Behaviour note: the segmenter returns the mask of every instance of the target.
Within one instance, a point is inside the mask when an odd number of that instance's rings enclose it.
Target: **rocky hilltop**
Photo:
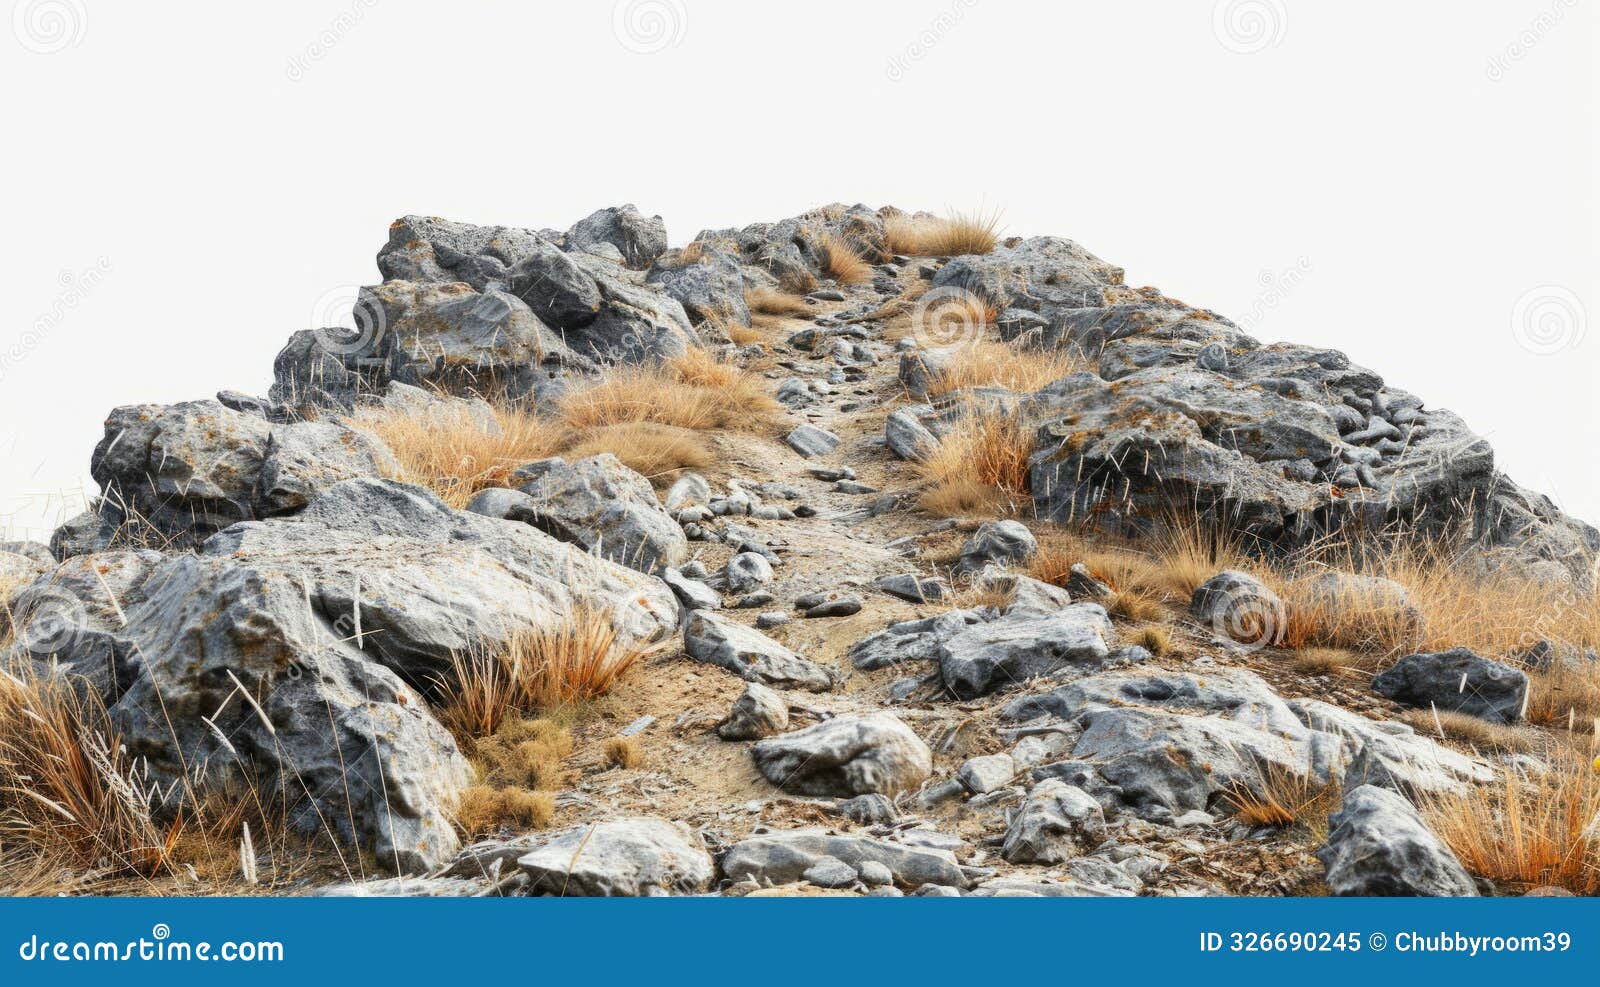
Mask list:
[[[80,855],[83,868],[227,891],[245,881],[285,892],[460,894],[875,893],[1010,895],[1519,893],[1542,885],[1593,893],[1593,869],[1490,869],[1478,844],[1526,783],[1548,798],[1594,799],[1592,723],[1600,708],[1594,575],[1600,533],[1499,473],[1492,448],[1462,421],[1332,350],[1254,340],[1224,316],[1124,282],[1123,270],[1058,237],[996,239],[985,222],[839,205],[670,245],[663,222],[630,206],[602,209],[559,233],[409,216],[394,222],[349,326],[297,331],[276,359],[269,393],[114,408],[90,463],[102,497],[43,544],[0,544],[8,662],[20,689],[69,690],[117,741],[105,772],[135,788],[134,814],[160,833],[225,798],[277,808],[216,822],[238,864],[200,873],[176,849],[152,863],[103,848]],[[523,662],[553,668],[583,667],[522,688]]]

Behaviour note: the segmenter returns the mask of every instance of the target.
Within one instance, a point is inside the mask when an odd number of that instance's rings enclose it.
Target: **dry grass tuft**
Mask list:
[[[613,736],[606,741],[604,747],[604,754],[607,765],[629,770],[639,767],[643,762],[643,747],[636,737]]]
[[[1524,727],[1510,726],[1492,722],[1465,713],[1432,708],[1406,710],[1400,718],[1420,733],[1464,743],[1480,751],[1495,753],[1526,753],[1539,747],[1536,731]]]
[[[1431,830],[1452,850],[1468,871],[1520,890],[1553,885],[1585,897],[1600,894],[1600,837],[1595,820],[1600,819],[1600,770],[1576,756],[1569,756],[1541,776],[1532,776],[1507,768],[1498,783],[1451,794],[1423,794],[1418,804]]]
[[[1053,382],[1088,367],[1082,361],[1061,351],[1019,349],[1003,342],[977,341],[963,346],[951,356],[944,368],[934,376],[928,387],[928,395],[932,397],[967,388],[997,386],[1020,392],[1034,392]],[[992,309],[982,314],[987,318]]]
[[[1341,805],[1342,793],[1337,783],[1324,784],[1280,766],[1268,763],[1258,766],[1256,785],[1235,784],[1222,796],[1241,822],[1248,826],[1295,827],[1308,833],[1320,843],[1327,836],[1329,816]]]
[[[456,811],[456,824],[469,838],[489,835],[507,828],[518,830],[542,829],[549,825],[555,813],[555,802],[553,793],[489,785],[476,785],[461,791]]]
[[[400,479],[430,488],[449,506],[461,508],[482,489],[506,486],[511,472],[519,466],[558,454],[565,437],[562,427],[526,411],[503,406],[494,408],[501,432],[492,435],[466,415],[419,417],[377,408],[358,410],[350,423],[380,438],[403,465]]]
[[[744,299],[747,307],[753,313],[783,316],[808,316],[811,311],[811,305],[800,295],[764,287],[756,287],[745,292]]]
[[[1371,658],[1343,648],[1319,647],[1307,647],[1295,651],[1290,663],[1292,668],[1301,674],[1318,676],[1339,675],[1349,672],[1372,674],[1373,670]]]
[[[853,285],[865,283],[871,279],[873,272],[872,266],[863,258],[855,246],[843,238],[833,234],[824,235],[819,245],[822,267],[825,273],[841,285]]]
[[[62,681],[40,677],[27,662],[0,673],[0,835],[0,842],[17,841],[47,859],[71,862],[79,868],[109,868],[114,871],[151,876],[173,865],[172,851],[183,829],[182,819],[166,824],[155,819],[156,793],[140,762],[132,760],[113,731],[108,715],[98,699],[80,694]]]
[[[618,679],[654,649],[636,646],[620,638],[612,616],[587,607],[578,607],[568,616],[514,635],[504,647],[455,655],[450,680],[439,682],[443,700],[442,721],[461,737],[482,738],[496,734],[512,715],[566,706],[592,699],[608,692]]]
[[[1579,666],[1560,661],[1549,667],[1528,672],[1530,682],[1526,718],[1532,723],[1584,733],[1600,733],[1600,667],[1593,663]]]
[[[956,212],[945,218],[916,218],[902,214],[885,218],[886,245],[892,253],[916,256],[954,256],[991,253],[998,243],[999,214]]]
[[[1129,637],[1130,643],[1144,648],[1157,657],[1165,655],[1171,651],[1172,645],[1171,635],[1166,628],[1156,625],[1146,625],[1135,632]]]
[[[564,420],[572,428],[585,429],[645,422],[692,430],[727,429],[759,431],[772,427],[780,408],[768,393],[759,377],[720,360],[707,350],[695,348],[658,366],[617,371],[587,387],[565,396],[559,409]]]
[[[1107,602],[1106,609],[1112,616],[1138,623],[1147,623],[1159,620],[1164,616],[1164,609],[1157,599],[1136,589],[1120,591]]]
[[[1033,431],[1012,418],[996,415],[974,415],[959,423],[927,457],[915,463],[915,469],[927,485],[918,501],[924,510],[937,515],[952,516],[969,513],[1014,513],[1028,500],[1029,460],[1037,442]]]
[[[562,454],[577,459],[609,452],[631,469],[659,484],[669,482],[682,470],[703,468],[716,459],[704,438],[692,430],[650,422],[631,422],[590,428],[577,432]]]

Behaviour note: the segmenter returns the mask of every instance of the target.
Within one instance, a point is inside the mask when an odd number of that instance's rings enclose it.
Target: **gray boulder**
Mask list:
[[[1404,797],[1386,789],[1363,785],[1345,794],[1342,808],[1329,819],[1330,828],[1326,843],[1316,854],[1326,867],[1326,883],[1336,896],[1393,896],[1472,897],[1478,894],[1474,883],[1452,852],[1430,832],[1413,806]]]
[[[1199,622],[1210,627],[1218,635],[1254,647],[1280,644],[1287,627],[1287,611],[1281,599],[1262,582],[1249,574],[1236,570],[1225,570],[1208,580],[1194,591],[1190,605],[1191,615]]]
[[[757,767],[771,783],[794,794],[848,797],[871,792],[892,794],[913,789],[932,774],[931,752],[925,743],[898,718],[885,712],[862,716],[838,716],[805,729],[762,740],[751,749]]]
[[[622,645],[655,641],[676,629],[679,606],[660,582],[587,555],[534,530],[451,510],[426,491],[388,481],[357,479],[335,484],[293,518],[241,523],[203,543],[198,554],[173,556],[156,565],[123,604],[126,619],[113,633],[115,653],[132,655],[133,677],[111,704],[111,718],[133,754],[147,758],[152,778],[163,786],[185,775],[202,789],[243,777],[293,794],[291,823],[302,829],[324,829],[373,852],[383,864],[408,873],[430,869],[451,858],[456,844],[449,818],[456,792],[471,781],[471,771],[416,689],[449,680],[456,655],[505,646],[507,639],[584,605],[613,616]],[[95,658],[96,637],[84,635],[82,651],[62,654],[63,664]]]
[[[1310,730],[1332,734],[1343,739],[1347,763],[1341,786],[1347,791],[1368,783],[1404,793],[1430,793],[1463,794],[1471,785],[1491,782],[1496,774],[1486,765],[1416,733],[1407,723],[1371,719],[1318,700],[1298,699],[1286,704]]]
[[[840,439],[837,435],[813,425],[802,424],[790,432],[785,438],[785,442],[795,451],[806,458],[812,458],[830,453],[839,445]]]
[[[694,261],[687,263],[671,254],[658,259],[644,279],[647,284],[655,286],[680,303],[693,322],[700,324],[708,319],[741,325],[750,325],[750,314],[744,299],[744,281],[738,261],[723,251],[708,246]]]
[[[937,661],[940,656],[939,647],[945,640],[958,634],[984,617],[975,611],[951,611],[936,616],[896,623],[857,642],[847,653],[855,668],[866,671],[896,666],[909,662]]]
[[[664,565],[678,565],[688,558],[688,545],[682,529],[660,505],[649,482],[608,452],[570,463],[550,461],[547,468],[519,489],[533,501],[528,514],[518,518],[556,537],[642,572],[652,572]]]
[[[1015,864],[1058,864],[1095,848],[1106,838],[1106,829],[1101,805],[1084,791],[1056,779],[1048,779],[1037,784],[1014,815],[1008,828],[1002,849],[1002,857]]]
[[[1038,549],[1037,540],[1025,525],[1012,519],[983,523],[965,543],[954,567],[956,575],[971,575],[992,566],[1003,568],[1020,564],[1028,560]]]
[[[818,828],[755,835],[734,845],[722,860],[723,875],[730,880],[749,880],[774,885],[791,883],[803,879],[806,872],[824,858],[833,858],[860,873],[868,863],[887,867],[894,884],[911,890],[928,884],[960,888],[968,887],[970,882],[950,851],[913,846],[862,836],[829,833]]]
[[[721,667],[748,681],[785,688],[799,688],[814,692],[827,691],[833,687],[834,679],[829,670],[803,658],[764,634],[724,617],[701,609],[691,614],[684,630],[684,652],[692,659]]]
[[[725,740],[756,740],[788,730],[789,718],[787,703],[778,693],[752,681],[733,705],[728,716],[718,727],[718,735]]]
[[[960,699],[974,699],[1009,684],[1017,684],[1076,665],[1094,665],[1108,658],[1112,627],[1104,609],[1096,603],[1075,604],[1046,616],[1025,612],[969,627],[940,643],[938,653],[941,679],[948,690]]]
[[[1467,648],[1457,648],[1448,651],[1407,655],[1373,679],[1373,688],[1378,693],[1406,705],[1456,711],[1499,723],[1514,723],[1522,719],[1528,688],[1528,677],[1518,669],[1477,655]]]
[[[517,865],[530,879],[529,894],[563,897],[630,897],[696,894],[706,890],[715,876],[715,863],[699,841],[684,825],[646,816],[617,818],[575,827],[557,833],[539,847],[518,858]]]
[[[600,244],[609,244],[617,248],[627,266],[641,269],[647,267],[667,249],[667,235],[664,222],[660,216],[644,217],[633,204],[599,209],[573,225],[566,234],[566,245],[569,250],[591,251]]]
[[[741,552],[731,557],[724,567],[723,577],[727,590],[731,593],[741,594],[753,591],[773,581],[773,568],[764,556],[753,552]]]

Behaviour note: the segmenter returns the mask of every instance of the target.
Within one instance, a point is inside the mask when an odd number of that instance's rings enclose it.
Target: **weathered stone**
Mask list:
[[[1052,778],[1037,784],[1013,817],[1005,837],[1001,855],[1010,863],[1057,864],[1092,849],[1105,839],[1106,831],[1102,809],[1098,802],[1082,790]]]
[[[800,688],[815,692],[828,691],[833,685],[833,676],[827,669],[801,657],[767,636],[719,615],[700,610],[692,613],[685,628],[684,654],[696,660],[719,666],[749,681],[786,688]]]
[[[1480,657],[1467,648],[1457,648],[1449,651],[1408,655],[1373,679],[1373,689],[1379,693],[1406,705],[1457,711],[1499,723],[1513,723],[1522,719],[1528,688],[1527,676],[1523,672],[1502,663]]]
[[[898,718],[885,712],[862,716],[839,716],[805,729],[762,740],[751,749],[758,768],[770,782],[792,793],[809,795],[849,796],[872,792],[891,794],[915,788],[932,773],[931,753],[925,743]]]
[[[715,875],[715,866],[709,854],[686,826],[652,817],[640,816],[611,819],[564,830],[517,860],[517,864],[531,879],[529,894],[557,896],[628,897],[694,894],[706,890]]]
[[[941,678],[946,688],[959,698],[971,700],[1006,685],[1017,684],[1075,665],[1094,665],[1108,658],[1112,626],[1103,608],[1096,603],[1075,604],[1045,616],[1023,613],[972,626],[940,643],[938,654]]]
[[[596,211],[573,225],[566,235],[568,249],[587,250],[600,243],[607,243],[617,248],[627,265],[634,268],[645,268],[667,249],[667,235],[664,222],[660,216],[644,217],[632,203],[617,207],[610,207]]]
[[[1326,867],[1325,881],[1336,896],[1401,896],[1468,897],[1477,895],[1476,887],[1455,856],[1427,828],[1414,807],[1401,796],[1386,789],[1363,785],[1345,794],[1342,808],[1330,818],[1327,842],[1316,854]]]
[[[533,502],[530,515],[519,518],[560,539],[578,545],[591,552],[644,572],[685,561],[689,548],[682,529],[660,505],[648,481],[607,452],[571,463],[557,463],[520,488]]]
[[[773,578],[773,570],[771,564],[760,554],[749,552],[742,552],[731,557],[725,566],[723,576],[726,589],[731,593],[748,593],[771,582]]]
[[[790,432],[785,438],[785,442],[803,457],[809,458],[829,454],[840,444],[839,436],[810,424],[802,424]]]
[[[863,836],[831,834],[819,829],[802,829],[756,835],[734,845],[722,861],[723,875],[732,880],[750,879],[763,884],[785,884],[800,880],[808,869],[824,857],[831,857],[858,871],[869,861],[887,867],[895,884],[913,889],[929,884],[960,888],[969,887],[969,881],[950,852],[910,846]]]
[[[1017,774],[1017,769],[1009,754],[995,754],[971,758],[964,762],[958,770],[957,778],[973,794],[986,794],[1009,785]]]
[[[718,727],[718,735],[725,740],[757,740],[788,730],[789,716],[786,701],[775,691],[752,681],[733,705],[728,716]]]
[[[1190,612],[1197,621],[1208,626],[1218,635],[1254,647],[1279,644],[1287,628],[1287,613],[1282,600],[1262,582],[1249,574],[1235,570],[1224,570],[1197,588],[1191,597]]]
[[[1020,522],[1009,520],[983,523],[966,542],[954,567],[956,575],[973,574],[992,566],[1003,568],[1023,563],[1038,550],[1037,538]]]

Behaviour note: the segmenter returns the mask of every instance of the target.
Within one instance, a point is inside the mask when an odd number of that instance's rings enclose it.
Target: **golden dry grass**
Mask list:
[[[591,385],[565,396],[560,403],[560,414],[568,426],[583,429],[646,422],[692,430],[727,429],[759,432],[772,427],[780,408],[759,377],[722,361],[707,350],[697,348],[654,367],[631,368],[614,372]]]
[[[470,838],[491,835],[503,829],[522,831],[546,828],[555,814],[555,796],[549,792],[528,790],[510,786],[476,785],[463,790],[460,794],[455,814],[456,825]]]
[[[1420,733],[1444,740],[1453,740],[1470,746],[1481,752],[1494,753],[1523,753],[1536,749],[1539,745],[1538,732],[1526,727],[1510,726],[1485,720],[1479,717],[1454,711],[1431,708],[1406,710],[1400,718]]]
[[[1307,675],[1339,675],[1347,673],[1361,673],[1372,674],[1371,659],[1349,649],[1326,647],[1308,647],[1295,650],[1289,664],[1294,670]]]
[[[1011,417],[976,414],[960,421],[930,454],[913,465],[926,486],[919,498],[919,505],[930,513],[946,516],[974,513],[1015,513],[1028,500],[1029,460],[1036,443],[1034,432]]]
[[[1130,643],[1144,648],[1154,655],[1159,657],[1171,652],[1172,644],[1171,633],[1161,626],[1151,624],[1140,628],[1127,637]]]
[[[182,831],[183,821],[161,822],[155,816],[151,783],[122,746],[101,703],[57,680],[40,677],[29,663],[0,672],[0,843],[22,845],[47,858],[71,862],[81,868],[99,868],[150,876],[173,866],[172,850]]]
[[[643,747],[636,737],[613,736],[605,742],[603,753],[607,764],[612,766],[630,770],[639,767],[643,762]]]
[[[561,618],[514,634],[504,646],[479,648],[453,657],[452,675],[439,683],[443,701],[440,719],[460,737],[481,738],[496,734],[509,717],[585,702],[606,693],[622,675],[653,651],[621,638],[611,615],[582,605]]]
[[[575,432],[569,444],[563,448],[562,454],[574,460],[609,452],[631,469],[659,484],[668,482],[683,470],[703,468],[715,461],[715,455],[703,437],[693,430],[650,422],[629,422],[588,428]]]
[[[753,313],[783,316],[808,316],[811,311],[811,306],[802,296],[785,291],[762,287],[757,287],[744,292],[744,299],[747,307]]]
[[[1520,891],[1540,886],[1559,886],[1577,895],[1600,895],[1600,836],[1596,820],[1600,818],[1600,763],[1587,763],[1584,755],[1563,756],[1550,771],[1537,776],[1506,768],[1497,783],[1448,794],[1422,794],[1418,805],[1430,829],[1450,848],[1468,871]]]
[[[956,212],[945,218],[917,218],[902,214],[886,217],[884,221],[888,250],[897,254],[916,256],[954,256],[991,253],[998,243],[999,214]]]
[[[471,417],[443,415],[418,417],[384,409],[362,409],[355,414],[350,423],[382,439],[403,467],[398,479],[428,487],[450,506],[462,509],[479,490],[507,486],[511,472],[521,465],[558,454],[567,436],[559,425],[526,411],[504,406],[494,408],[500,431],[496,434],[482,428]]]
[[[841,285],[853,285],[865,283],[871,279],[873,272],[872,266],[863,258],[857,248],[847,240],[837,235],[829,234],[823,237],[818,245],[822,267],[825,273]]]
[[[1165,612],[1160,602],[1155,598],[1134,588],[1116,593],[1107,603],[1107,611],[1113,616],[1136,623],[1146,623],[1161,619]]]
[[[1529,694],[1526,717],[1532,723],[1584,733],[1600,733],[1600,668],[1594,663],[1578,666],[1564,662],[1559,662],[1547,668],[1529,671]]]
[[[1294,827],[1307,833],[1320,843],[1327,835],[1329,816],[1338,808],[1343,795],[1337,783],[1324,784],[1278,765],[1267,763],[1258,766],[1256,784],[1235,784],[1224,793],[1223,799],[1240,821],[1249,826]]]
[[[932,379],[927,389],[928,397],[940,396],[960,389],[979,387],[1002,387],[1019,392],[1032,392],[1087,367],[1085,363],[1062,352],[1020,349],[1003,342],[977,341],[962,346],[950,355],[949,361]]]

